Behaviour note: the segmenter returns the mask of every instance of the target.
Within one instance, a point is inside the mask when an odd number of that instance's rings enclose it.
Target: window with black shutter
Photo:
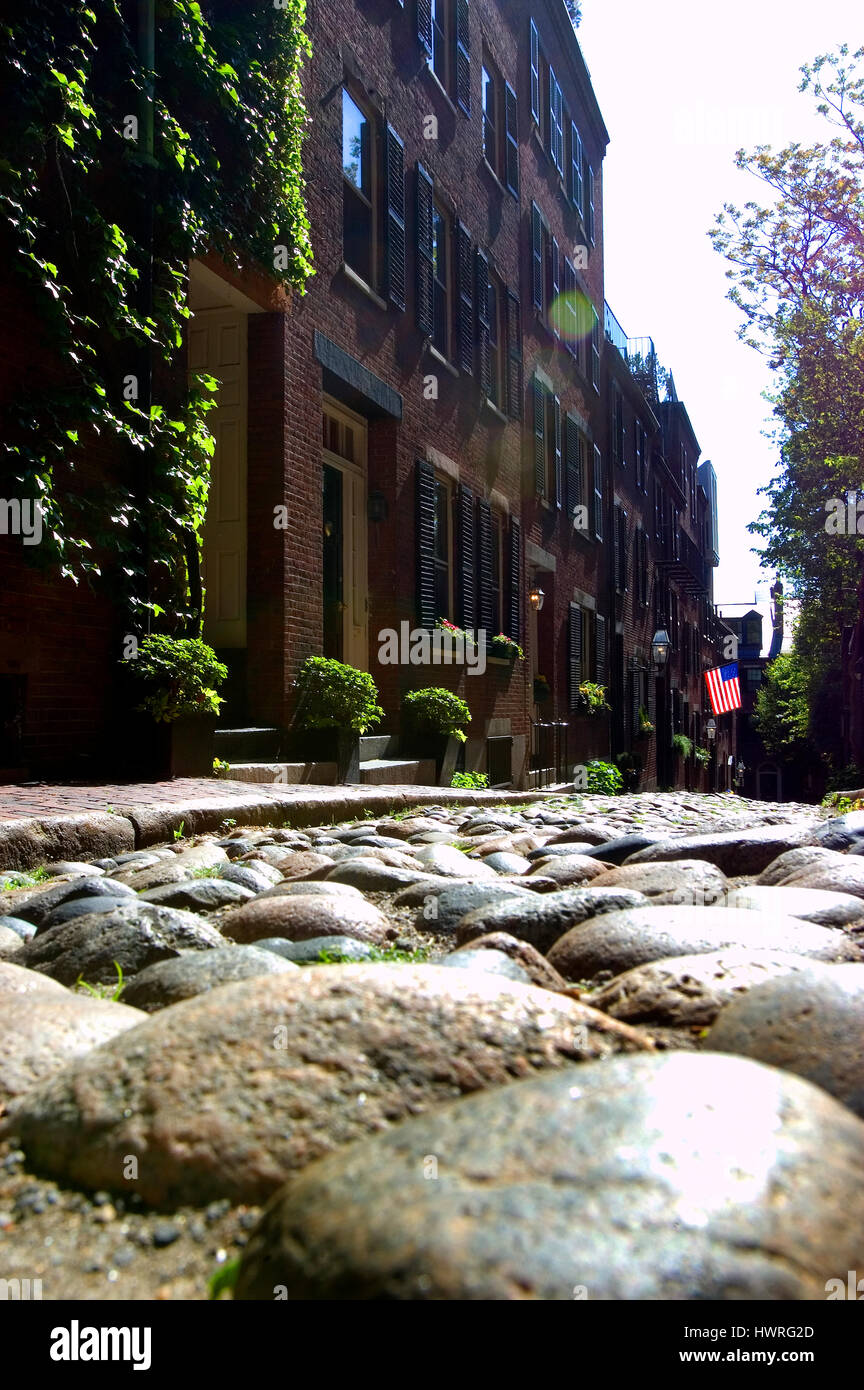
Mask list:
[[[592,166],[586,162],[585,167],[585,197],[586,201],[585,222],[586,233],[591,245],[595,245],[595,215],[594,192],[594,172]]]
[[[473,492],[466,486],[460,484],[457,495],[458,543],[458,625],[465,629],[474,629],[477,625],[477,595],[476,588],[477,560],[476,544],[475,503]]]
[[[584,505],[585,442],[577,421],[572,415],[568,414],[566,418],[565,434],[567,509],[572,522],[577,508]]]
[[[597,540],[602,540],[604,531],[603,518],[604,510],[602,454],[599,448],[595,445],[593,451],[593,459],[594,525],[594,535]]]
[[[431,59],[433,50],[433,21],[432,17],[433,9],[432,0],[416,0],[417,6],[417,17],[418,39],[422,47]]]
[[[580,697],[579,692],[583,679],[583,621],[581,605],[574,602],[569,604],[568,621],[568,679],[569,708],[572,713],[580,709]]]
[[[522,556],[521,525],[517,518],[511,516],[509,528],[507,555],[508,580],[507,587],[507,624],[506,635],[518,644],[522,643]]]
[[[563,94],[553,69],[549,68],[549,151],[553,162],[560,175],[564,176],[564,137]]]
[[[493,526],[492,511],[487,501],[480,501],[478,508],[478,572],[479,626],[490,637],[496,635],[500,629],[497,625],[500,621],[500,567],[499,570],[497,588],[499,592],[496,596],[496,585]]]
[[[595,660],[596,682],[604,687],[607,683],[607,655],[606,632],[606,619],[602,614],[597,614],[595,620]]]
[[[518,199],[520,186],[519,179],[519,143],[518,120],[518,101],[516,93],[509,84],[505,84],[505,128],[506,136],[505,179],[506,187]]]
[[[556,395],[551,397],[550,462],[550,471],[549,486],[547,495],[550,501],[554,501],[555,506],[560,509],[562,502],[563,480],[562,415],[560,398]]]
[[[543,221],[542,213],[536,202],[532,202],[531,215],[533,304],[535,308],[542,316],[545,305],[544,295],[545,283]]]
[[[508,289],[506,293],[507,374],[507,413],[511,419],[521,420],[523,413],[523,359],[520,302],[518,296]]]
[[[475,253],[475,295],[477,327],[476,332],[478,371],[478,378],[482,392],[487,397],[494,399],[492,362],[491,327],[493,312],[496,318],[495,332],[496,346],[498,341],[497,328],[497,299],[490,284],[489,264],[487,257],[478,247]]]
[[[464,375],[473,376],[475,355],[474,288],[475,271],[471,236],[466,226],[459,221],[456,232],[458,291],[459,298],[458,313],[459,367]]]
[[[531,110],[532,118],[539,128],[541,121],[541,91],[540,68],[540,52],[539,33],[535,22],[532,18],[530,25],[530,76]]]
[[[561,259],[559,243],[555,237],[550,237],[549,242],[549,262],[550,280],[548,297],[549,315],[549,322],[556,337],[560,336],[561,307],[560,302]]]
[[[583,165],[583,149],[581,137],[575,122],[571,122],[570,135],[571,146],[570,181],[569,197],[580,215],[584,218],[584,188]]]
[[[433,228],[432,251],[433,273],[433,345],[442,356],[449,359],[450,355],[452,314],[451,309],[451,291],[452,275],[450,263],[450,226],[447,213],[436,200],[433,204],[432,224]],[[460,247],[457,239],[457,254],[456,277],[458,282],[461,276]],[[457,322],[461,325],[461,317]]]
[[[547,392],[543,383],[535,376],[532,381],[534,460],[534,474],[535,494],[539,497],[544,497],[546,488],[546,400]]]
[[[424,460],[416,460],[416,541],[417,563],[417,620],[420,627],[433,630],[439,614],[436,610],[436,481],[433,467]]]
[[[557,318],[559,330],[568,351],[578,360],[578,350],[579,332],[577,302],[577,281],[575,267],[571,261],[565,257],[563,275],[563,296],[559,303]]]
[[[406,307],[406,247],[405,200],[404,144],[393,128],[388,125],[386,133],[387,168],[387,263],[388,299],[398,308],[404,311]]]
[[[418,328],[427,337],[433,337],[435,326],[434,303],[434,191],[432,179],[419,163],[417,169],[417,303],[416,307]]]
[[[614,533],[613,537],[615,581],[616,591],[620,593],[626,592],[627,588],[627,513],[621,505],[616,504],[614,511]]]
[[[456,0],[456,102],[466,115],[471,115],[470,10],[469,0]]]
[[[367,285],[377,289],[379,233],[377,211],[380,195],[380,173],[376,168],[376,143],[375,120],[359,93],[344,87],[342,93],[343,239],[343,255],[345,264]]]
[[[599,395],[600,377],[600,326],[599,317],[595,308],[591,305],[592,318],[591,341],[591,383]]]

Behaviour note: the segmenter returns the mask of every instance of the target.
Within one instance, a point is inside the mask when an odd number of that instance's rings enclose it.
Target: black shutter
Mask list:
[[[418,39],[427,54],[431,57],[433,49],[432,6],[432,0],[417,0],[417,25]]]
[[[426,336],[431,337],[434,331],[434,274],[433,251],[433,211],[434,203],[432,179],[422,166],[417,164],[417,322],[419,330]]]
[[[594,193],[594,170],[588,163],[585,174],[585,189],[586,211],[585,215],[586,231],[591,245],[595,245],[595,216]]]
[[[389,124],[386,131],[386,144],[387,240],[388,296],[391,303],[404,311],[406,307],[406,252],[404,143]]]
[[[531,218],[532,252],[532,271],[533,301],[534,307],[542,313],[544,301],[543,225],[541,212],[537,204],[532,202]]]
[[[474,513],[474,496],[470,488],[460,485],[457,496],[458,554],[458,623],[463,629],[474,629],[477,625],[476,562],[476,537]]]
[[[417,459],[416,464],[416,534],[415,541],[417,553],[417,614],[419,626],[423,628],[434,629],[437,616],[435,610],[435,522],[436,498],[434,470],[427,461]]]
[[[602,456],[599,448],[595,444],[593,452],[594,527],[595,539],[602,540],[604,531],[603,520],[604,509]]]
[[[539,34],[536,24],[532,18],[530,25],[530,77],[531,111],[533,120],[539,126],[541,121],[540,108],[541,98],[540,85],[540,57]]]
[[[519,143],[518,120],[518,100],[515,92],[508,82],[505,86],[506,169],[505,178],[507,189],[518,198],[519,194]]]
[[[605,686],[607,682],[606,620],[603,615],[597,614],[595,620],[595,656],[596,678],[597,683]]]
[[[620,533],[619,518],[620,508],[618,504],[615,504],[613,518],[613,560],[614,578],[616,593],[621,591],[620,577],[621,571],[620,546]]]
[[[575,509],[583,504],[584,470],[584,443],[576,420],[570,414],[566,417],[565,436],[567,494],[567,510],[572,524]]]
[[[493,547],[491,507],[488,502],[480,501],[478,507],[479,593],[479,626],[489,637],[494,636],[493,625],[496,619],[493,609]]]
[[[570,194],[571,200],[582,217],[584,215],[583,149],[581,138],[575,122],[571,122],[571,163]]]
[[[535,492],[537,496],[545,496],[546,489],[546,390],[542,382],[535,376],[532,382],[534,451],[534,470]]]
[[[489,398],[492,393],[492,368],[490,351],[489,266],[487,256],[478,248],[475,254],[475,283],[477,330],[477,349],[479,384],[484,395]]]
[[[556,238],[551,237],[551,277],[550,322],[556,336],[560,336],[562,308],[560,301],[561,260],[559,243]]]
[[[619,505],[616,509],[616,530],[615,545],[617,576],[617,587],[621,593],[627,592],[627,511]]]
[[[521,644],[522,616],[522,590],[521,525],[518,519],[511,517],[509,531],[507,604],[508,626],[507,635],[518,644]]]
[[[474,363],[474,295],[473,288],[474,272],[471,234],[461,221],[456,226],[456,270],[458,285],[458,334],[459,366],[464,375],[473,375]]]
[[[583,644],[583,626],[582,607],[577,603],[570,603],[568,619],[568,663],[569,685],[569,711],[574,712],[580,708],[579,688],[582,682]]]
[[[556,395],[553,399],[554,441],[554,500],[556,507],[560,508],[562,504],[563,478],[562,445],[562,426],[561,403],[560,398]]]
[[[559,311],[559,325],[567,349],[578,361],[578,344],[579,336],[576,292],[577,288],[576,272],[573,263],[565,256],[564,265],[563,299]]]
[[[507,413],[511,419],[521,420],[523,413],[523,377],[521,315],[520,302],[517,296],[508,288],[507,293]]]
[[[471,111],[471,75],[470,52],[470,7],[469,0],[456,0],[456,83],[457,103],[468,116]]]

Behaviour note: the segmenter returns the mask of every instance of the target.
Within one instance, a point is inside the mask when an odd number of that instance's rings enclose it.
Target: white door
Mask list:
[[[324,511],[324,610],[325,653],[361,670],[368,670],[367,449],[367,422],[360,416],[328,400],[324,403],[323,426]]]
[[[246,647],[247,491],[247,316],[236,310],[197,311],[189,324],[189,371],[207,371],[219,380],[218,405],[205,419],[215,438],[215,452],[211,461],[210,495],[204,535],[203,577],[205,588],[204,639],[216,649]]]

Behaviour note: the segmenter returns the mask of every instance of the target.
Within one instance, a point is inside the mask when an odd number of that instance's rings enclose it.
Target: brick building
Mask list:
[[[306,656],[323,653],[372,672],[387,716],[381,734],[399,734],[401,696],[419,685],[458,689],[473,711],[464,765],[516,786],[569,779],[575,763],[622,754],[641,761],[642,785],[724,786],[726,745],[714,749],[712,769],[670,756],[673,732],[704,739],[703,669],[723,659],[710,579],[716,559],[716,483],[673,386],[664,392],[651,340],[628,340],[604,302],[602,165],[609,137],[563,0],[311,0],[308,20],[313,52],[304,81],[310,123],[304,158],[316,270],[305,295],[288,300],[260,277],[235,275],[211,257],[190,267],[189,367],[210,369],[223,383],[211,422],[217,442],[205,544],[205,635],[230,667],[224,723],[273,729],[272,758],[293,715],[295,673]],[[84,645],[83,667],[38,638],[35,653],[23,656],[12,617],[0,616],[0,683],[8,775],[98,767],[104,747],[105,698],[93,694],[113,669],[121,633],[102,599],[72,596],[60,582],[19,575],[10,557],[23,611],[55,612]],[[379,633],[432,628],[439,619],[511,638],[526,651],[523,663],[490,646],[486,671],[381,662]],[[590,713],[579,688],[587,682],[606,687],[611,710]],[[673,647],[668,666],[657,673],[651,638],[665,626]]]

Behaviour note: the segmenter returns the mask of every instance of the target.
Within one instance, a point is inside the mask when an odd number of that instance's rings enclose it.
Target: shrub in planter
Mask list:
[[[503,633],[499,633],[490,639],[489,653],[491,657],[508,660],[516,659],[524,661],[524,652],[520,645]]]
[[[227,667],[218,660],[212,648],[199,639],[179,639],[167,636],[148,636],[141,641],[137,656],[122,662],[136,681],[144,687],[143,698],[136,710],[148,712],[158,722],[168,723],[198,715],[217,717],[223,701],[216,691],[228,675]]]
[[[322,657],[309,657],[301,666],[297,682],[299,696],[295,727],[302,730],[330,729],[335,728],[350,729],[361,735],[382,720],[385,711],[377,704],[378,695],[377,688],[370,674],[334,660]]]
[[[636,734],[637,737],[646,738],[654,734],[655,728],[649,717],[646,708],[640,705],[638,712],[638,722]]]
[[[445,688],[432,687],[406,693],[403,700],[403,715],[407,728],[416,734],[452,737],[464,743],[468,737],[461,726],[471,721],[470,711],[464,700]]]
[[[137,655],[122,662],[135,686],[140,689],[143,697],[135,708],[136,712],[149,714],[156,723],[150,730],[140,729],[140,744],[133,752],[148,776],[209,776],[213,767],[213,732],[223,700],[216,691],[228,675],[227,667],[218,660],[213,649],[200,639],[178,638],[161,635],[142,638]]]
[[[706,767],[710,764],[711,756],[710,751],[706,748],[698,745],[694,750],[694,756],[696,761],[700,767]]]
[[[617,795],[622,791],[623,779],[621,772],[613,765],[601,760],[593,760],[586,765],[585,772],[585,790],[590,793],[609,795]]]
[[[538,675],[534,678],[533,685],[533,698],[535,703],[542,703],[549,699],[551,695],[551,691],[547,679],[542,675]]]

